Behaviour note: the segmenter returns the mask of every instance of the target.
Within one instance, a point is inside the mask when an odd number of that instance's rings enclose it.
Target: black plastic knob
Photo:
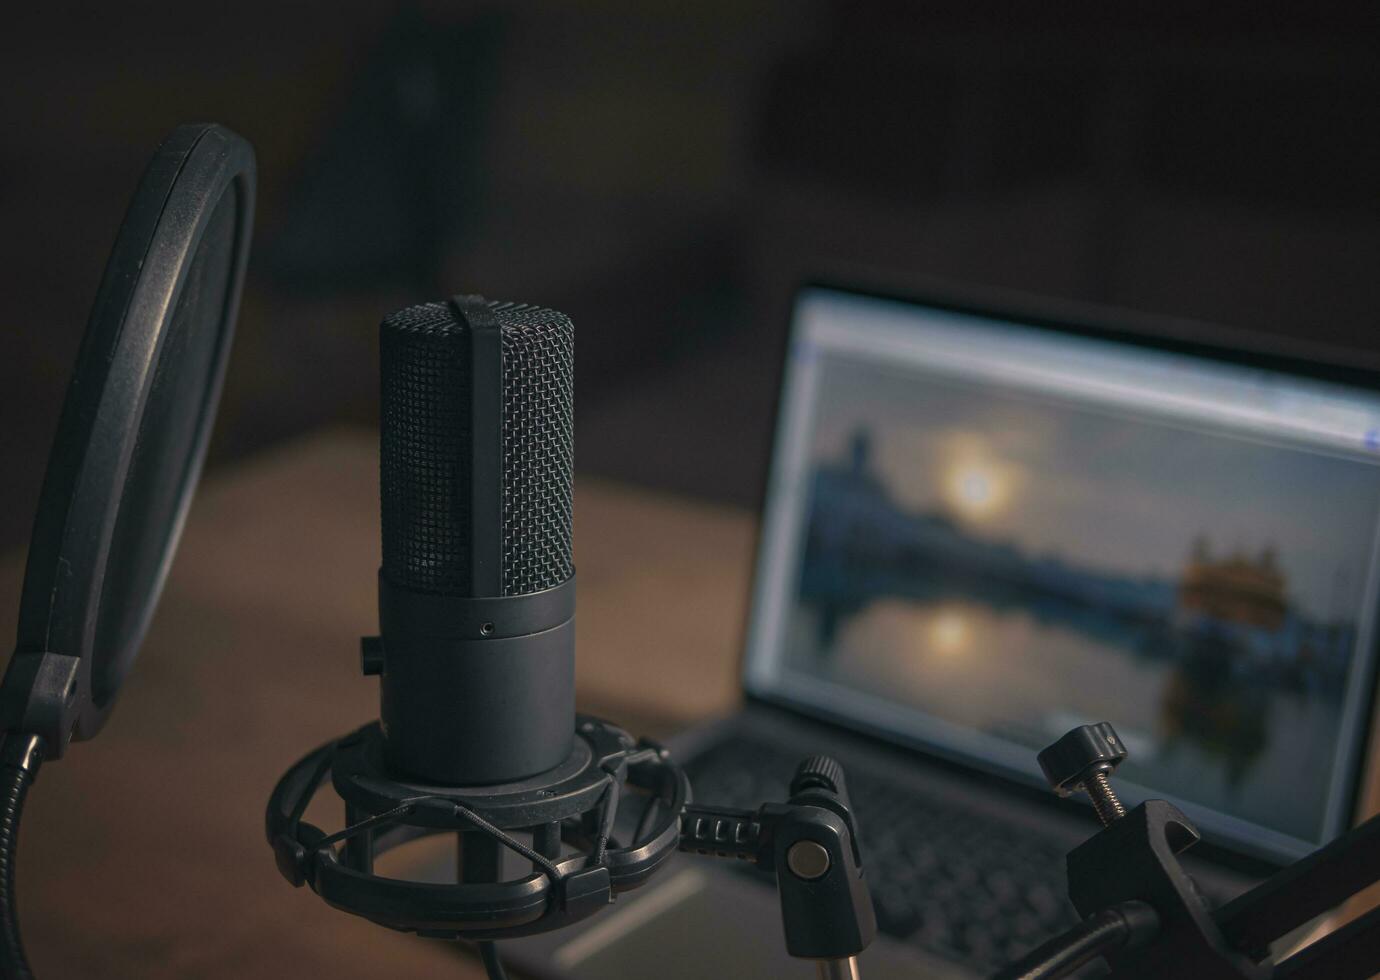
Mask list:
[[[800,763],[790,785],[790,795],[793,796],[810,789],[820,788],[847,798],[843,769],[840,763],[828,756],[819,755],[807,758]]]
[[[1037,758],[1043,772],[1051,787],[1061,796],[1068,796],[1093,777],[1110,773],[1129,753],[1110,723],[1103,722],[1075,728],[1039,753]]]

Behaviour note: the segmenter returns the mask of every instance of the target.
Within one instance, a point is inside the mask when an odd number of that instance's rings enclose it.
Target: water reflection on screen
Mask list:
[[[877,361],[828,357],[818,366],[797,579],[783,626],[783,667],[919,710],[930,717],[1034,750],[1079,722],[1111,719],[1133,750],[1121,773],[1142,785],[1302,840],[1321,840],[1347,683],[1367,594],[1380,501],[1380,467],[1362,456],[1021,389],[1006,389]]]

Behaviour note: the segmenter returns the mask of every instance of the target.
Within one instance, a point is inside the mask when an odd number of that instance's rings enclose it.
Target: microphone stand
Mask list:
[[[681,810],[681,851],[744,860],[776,875],[787,950],[791,956],[816,960],[821,980],[859,980],[858,956],[876,936],[875,913],[863,874],[856,819],[848,797],[842,767],[830,757],[818,756],[803,760],[790,784],[790,797],[786,803],[766,803],[754,811],[692,804]]]

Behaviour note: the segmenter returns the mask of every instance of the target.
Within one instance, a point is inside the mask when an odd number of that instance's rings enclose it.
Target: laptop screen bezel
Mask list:
[[[771,522],[766,518],[781,467],[792,367],[790,353],[798,340],[800,299],[810,291],[826,291],[842,295],[912,305],[919,309],[987,318],[1059,336],[1109,341],[1147,350],[1189,355],[1218,363],[1272,371],[1309,380],[1328,382],[1380,394],[1380,363],[1369,353],[1259,336],[1209,324],[997,290],[975,290],[930,282],[906,291],[821,277],[806,278],[791,293],[781,350],[771,452],[768,457],[754,551],[752,593],[741,646],[740,675],[745,696],[752,703],[767,704],[994,777],[1028,794],[1031,786],[1008,769],[939,744],[900,733],[758,684],[752,674],[754,625],[760,613]],[[1344,778],[1345,812],[1355,821],[1373,748],[1380,637],[1372,638],[1367,673],[1356,681],[1364,685],[1356,748]],[[1226,850],[1277,863],[1297,858],[1305,849],[1273,846],[1208,832],[1208,841]]]

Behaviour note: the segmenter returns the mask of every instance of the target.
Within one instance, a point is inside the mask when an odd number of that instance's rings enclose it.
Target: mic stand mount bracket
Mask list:
[[[281,778],[269,802],[265,827],[280,871],[293,886],[308,886],[332,906],[391,928],[434,938],[480,940],[512,938],[562,928],[606,908],[616,894],[642,885],[678,848],[680,814],[690,799],[688,778],[659,745],[638,741],[608,722],[582,716],[577,719],[575,746],[566,762],[547,773],[515,783],[475,787],[438,786],[397,779],[383,770],[380,726],[375,722],[304,757]],[[455,833],[459,844],[457,881],[452,885],[402,880],[374,875],[375,857],[419,837]],[[302,819],[312,798],[327,779],[345,803],[345,828],[330,835]],[[630,789],[646,800],[637,831],[625,846],[611,836],[620,803]],[[530,862],[531,872],[514,880],[503,880],[501,854],[506,848]]]
[[[1058,980],[1099,956],[1105,959],[1115,980],[1153,980],[1172,975],[1230,980],[1359,980],[1380,975],[1380,909],[1374,909],[1282,960],[1272,961],[1271,945],[1380,880],[1380,817],[1373,817],[1221,907],[1212,909],[1178,858],[1200,838],[1187,816],[1164,800],[1149,799],[1127,813],[1106,778],[1127,753],[1109,723],[1078,727],[1040,753],[1039,761],[1054,789],[1066,796],[1072,787],[1086,788],[1105,827],[1067,855],[1068,895],[1084,921],[997,973],[994,980]]]
[[[790,785],[790,799],[785,803],[766,803],[754,811],[699,805],[687,806],[682,814],[680,850],[702,854],[744,860],[776,875],[787,951],[793,957],[816,960],[823,978],[858,978],[857,956],[872,942],[876,933],[875,913],[863,873],[855,816],[848,797],[842,767],[829,757],[817,756],[802,761]]]

